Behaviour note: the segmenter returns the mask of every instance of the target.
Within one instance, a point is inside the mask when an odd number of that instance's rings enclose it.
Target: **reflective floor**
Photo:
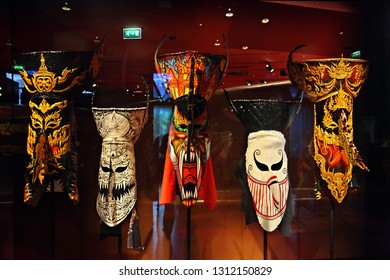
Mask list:
[[[1,210],[1,255],[3,259],[154,259],[164,260],[197,259],[203,260],[250,259],[386,259],[390,257],[390,245],[389,241],[390,225],[387,217],[369,217],[365,206],[360,203],[363,192],[357,194],[341,207],[335,205],[332,219],[331,204],[325,199],[320,201],[312,200],[297,201],[291,236],[282,236],[278,230],[264,234],[262,228],[256,223],[245,226],[245,219],[240,210],[240,200],[232,198],[241,196],[237,190],[224,194],[219,194],[220,198],[214,211],[210,211],[199,201],[189,212],[180,202],[159,206],[156,201],[150,201],[145,197],[140,196],[138,205],[143,251],[126,249],[127,224],[123,225],[121,235],[105,237],[102,241],[99,236],[99,220],[94,213],[82,213],[81,208],[65,203],[62,196],[43,199],[40,209],[25,209],[21,212],[16,211],[12,217],[13,207],[9,204],[1,204]],[[53,207],[53,200],[57,204]],[[190,216],[190,225],[187,223]]]

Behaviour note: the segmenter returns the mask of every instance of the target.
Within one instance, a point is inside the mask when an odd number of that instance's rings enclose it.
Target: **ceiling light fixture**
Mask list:
[[[217,39],[215,43],[213,44],[216,46],[220,46],[220,43],[218,39]]]
[[[225,15],[227,17],[233,17],[234,14],[233,13],[231,10],[231,8],[228,8],[228,10]]]
[[[246,45],[242,47],[243,50],[247,50],[248,49],[248,45],[247,47]]]
[[[269,18],[263,18],[261,22],[264,24],[266,24],[270,21]]]
[[[271,65],[270,63],[266,63],[266,68],[268,71],[272,73],[274,70],[274,69]]]
[[[62,5],[62,10],[66,11],[70,11],[71,9],[68,3],[66,2],[65,1],[63,7]]]

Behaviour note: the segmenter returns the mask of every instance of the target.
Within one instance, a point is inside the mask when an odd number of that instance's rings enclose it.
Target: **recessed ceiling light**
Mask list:
[[[233,13],[231,10],[231,8],[228,8],[228,10],[225,15],[227,17],[233,17],[234,14]]]
[[[264,24],[268,23],[270,21],[269,18],[263,18],[261,22]]]
[[[218,39],[217,39],[215,43],[213,44],[216,46],[220,46],[220,43]]]
[[[248,46],[243,46],[242,48],[243,50],[247,50],[248,48]]]
[[[64,5],[62,6],[62,10],[66,11],[70,11],[71,9],[67,2],[64,2]]]

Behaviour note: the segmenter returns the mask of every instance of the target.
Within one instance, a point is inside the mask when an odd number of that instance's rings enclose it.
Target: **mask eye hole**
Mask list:
[[[102,171],[105,172],[109,172],[112,170],[110,168],[105,166],[101,166]]]
[[[125,171],[127,168],[127,166],[122,166],[124,167],[117,167],[115,170],[116,173],[120,173]]]

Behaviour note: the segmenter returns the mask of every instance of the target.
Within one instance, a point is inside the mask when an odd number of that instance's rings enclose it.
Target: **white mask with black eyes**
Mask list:
[[[97,212],[104,223],[111,227],[118,225],[125,219],[135,206],[137,198],[137,188],[135,158],[134,145],[138,138],[143,127],[145,109],[117,108],[96,108],[95,106],[92,110],[99,134],[103,138],[98,178],[99,188],[96,204]]]
[[[287,160],[287,156],[284,149],[286,141],[282,132],[271,130],[252,132],[248,136],[248,144],[246,154],[246,168],[248,184],[251,195],[258,220],[264,230],[271,232],[276,229],[282,220],[286,207],[289,186]]]

